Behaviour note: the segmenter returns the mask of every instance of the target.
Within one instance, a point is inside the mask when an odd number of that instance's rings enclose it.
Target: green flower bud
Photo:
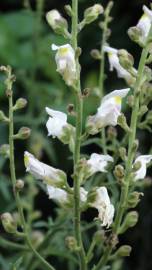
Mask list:
[[[1,215],[1,218],[2,224],[6,232],[11,233],[15,233],[17,230],[17,225],[15,221],[10,213],[5,213]]]
[[[136,152],[139,146],[139,140],[136,139],[133,143],[132,151],[135,152]]]
[[[75,139],[75,128],[71,125],[70,124],[66,125],[63,129],[63,131],[59,139],[63,142],[61,143],[68,144],[71,151],[72,152],[74,151]]]
[[[91,53],[90,53],[93,59],[94,58],[96,60],[101,60],[101,54],[99,50],[95,49],[91,50]]]
[[[132,55],[125,50],[123,49],[122,49],[118,51],[118,55],[120,63],[122,67],[128,70],[129,69],[133,67],[134,63],[134,59]]]
[[[144,45],[142,43],[141,45],[140,38],[142,35],[142,30],[140,28],[136,27],[132,27],[128,29],[128,34],[131,40],[137,43],[142,46]]]
[[[69,15],[71,18],[72,14],[72,9],[70,5],[65,5],[64,8],[68,16]]]
[[[19,139],[24,140],[29,138],[31,134],[31,129],[27,127],[24,127],[20,128],[20,129],[17,134],[14,135],[14,139]]]
[[[0,148],[0,155],[2,155],[6,158],[9,158],[10,154],[10,146],[7,144],[3,144]]]
[[[112,257],[114,259],[121,257],[125,257],[130,256],[131,250],[132,250],[131,246],[127,245],[124,245],[120,247],[115,253]]]
[[[119,150],[119,154],[122,160],[125,161],[126,159],[126,153],[127,155],[126,150],[124,147],[120,147]]]
[[[9,119],[5,116],[4,112],[0,110],[0,122],[9,122]]]
[[[44,234],[40,231],[36,230],[32,232],[31,236],[31,240],[34,247],[37,247],[43,242],[44,238]]]
[[[23,98],[19,98],[16,102],[16,104],[14,106],[14,111],[16,111],[16,110],[25,108],[27,104],[27,100]]]
[[[116,167],[115,165],[114,174],[117,179],[122,179],[124,176],[125,172],[123,166],[119,165],[117,165]]]
[[[139,115],[140,117],[144,115],[148,110],[148,107],[145,105],[144,105],[140,107]]]
[[[15,189],[18,191],[21,191],[24,187],[24,181],[20,179],[18,180],[17,181],[15,185]]]
[[[131,211],[133,212],[129,212],[126,216],[124,220],[122,225],[121,226],[119,230],[119,234],[122,234],[130,228],[134,227],[136,224],[137,224],[139,215],[138,214],[136,211]]]
[[[141,165],[142,165],[140,161],[136,161],[138,162],[135,162],[133,166],[133,170],[134,172],[138,171],[141,167]]]
[[[118,117],[118,121],[117,119],[118,123],[117,121],[118,125],[122,127],[120,128],[122,128],[127,132],[131,132],[131,130],[128,125],[126,120],[126,116],[125,118],[124,114],[122,114]]]
[[[102,5],[98,4],[97,4],[93,5],[93,6],[86,9],[84,13],[84,20],[85,24],[89,24],[97,19],[99,15],[103,13],[103,9]]]
[[[109,128],[108,126],[107,133],[108,140],[110,140],[111,141],[117,137],[117,132],[116,128],[115,128],[111,126]]]
[[[78,249],[77,244],[75,237],[71,236],[67,236],[65,239],[65,243],[67,247],[70,251],[76,251]]]
[[[127,98],[127,102],[130,108],[132,108],[134,105],[134,96],[133,95],[129,95]]]
[[[127,205],[128,203],[128,208],[135,208],[138,204],[140,201],[140,197],[144,195],[143,193],[139,192],[135,192],[137,191],[133,192],[129,195]]]

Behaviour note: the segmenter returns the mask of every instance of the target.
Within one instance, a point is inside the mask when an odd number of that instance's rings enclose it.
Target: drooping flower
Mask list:
[[[51,109],[47,107],[46,106],[46,111],[50,117],[49,118],[46,124],[46,125],[48,132],[48,136],[51,136],[60,138],[62,136],[63,132],[63,128],[67,126],[68,126],[67,119],[67,115],[65,113]]]
[[[96,114],[88,118],[86,126],[89,134],[95,134],[99,132],[101,128],[108,126],[108,125],[115,126],[117,125],[117,121],[120,114],[121,114],[121,110],[122,98],[123,98],[127,95],[130,90],[130,88],[126,88],[128,89],[116,90],[105,96],[104,97],[102,100],[100,107],[98,109]]]
[[[110,66],[110,71],[113,71],[115,69],[117,73],[118,78],[122,78],[126,80],[129,84],[133,81],[133,77],[132,76],[126,69],[122,67],[119,61],[118,52],[118,50],[114,48],[108,46],[104,46],[103,50],[108,54],[108,58]]]
[[[68,123],[67,122],[67,116],[65,113],[58,111],[53,110],[47,107],[46,108],[46,112],[48,113],[49,117],[48,121],[47,121],[46,125],[48,132],[48,136],[51,136],[56,137],[61,140],[64,144],[69,144],[70,149],[72,150],[74,147],[75,129],[75,127],[74,127]]]
[[[144,13],[140,19],[136,27],[141,30],[141,34],[140,38],[141,42],[145,43],[143,42],[145,42],[149,32],[152,22],[152,10],[148,9],[144,4],[143,9]]]
[[[140,162],[141,167],[135,172],[135,176],[134,180],[136,181],[140,179],[144,179],[145,178],[147,169],[146,166],[152,159],[152,155],[142,155],[138,157],[137,157],[135,161],[135,165],[137,162]]]
[[[100,187],[96,189],[96,192],[95,201],[90,204],[90,205],[98,210],[99,216],[100,221],[101,219],[102,225],[103,226],[109,227],[112,224],[114,215],[114,208],[113,204],[111,204],[110,200],[106,187]]]
[[[24,161],[26,169],[26,171],[31,173],[35,178],[43,180],[46,184],[56,187],[63,187],[66,181],[66,175],[62,170],[56,169],[50,166],[43,163],[36,159],[33,155],[26,151],[24,154]]]
[[[106,168],[108,164],[108,162],[112,162],[114,161],[112,157],[109,155],[103,155],[94,153],[92,154],[91,155],[91,156],[89,160],[87,160],[87,165],[89,165],[89,170],[91,175],[97,172],[106,172]]]
[[[51,49],[57,51],[55,58],[57,66],[57,71],[61,74],[67,85],[71,86],[74,85],[75,82],[77,77],[76,64],[75,58],[75,54],[74,50],[70,44],[66,44],[62,46],[57,46],[53,44]]]

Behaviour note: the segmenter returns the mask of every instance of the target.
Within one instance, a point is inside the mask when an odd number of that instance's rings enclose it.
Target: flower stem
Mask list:
[[[77,58],[76,61],[77,72],[76,93],[76,136],[75,140],[74,159],[74,170],[75,174],[74,179],[74,225],[75,235],[77,242],[79,252],[80,268],[82,270],[86,270],[87,268],[85,252],[83,245],[81,233],[81,227],[80,223],[81,223],[80,201],[80,182],[79,175],[77,175],[76,168],[78,163],[80,159],[80,148],[81,144],[82,126],[82,125],[83,103],[81,93],[80,73],[79,62]],[[76,53],[78,46],[77,42],[78,30],[78,0],[72,0],[72,9],[73,13],[72,22],[72,46]]]
[[[113,233],[117,235],[118,234],[119,230],[126,207],[127,200],[128,196],[131,176],[132,166],[135,154],[133,150],[133,145],[136,138],[136,133],[138,117],[138,113],[140,104],[139,105],[140,93],[140,88],[142,83],[144,68],[146,61],[148,53],[148,48],[149,38],[151,37],[152,33],[152,25],[151,27],[147,40],[144,48],[143,48],[139,64],[138,71],[137,79],[134,88],[134,94],[135,100],[133,109],[131,117],[131,123],[130,127],[132,131],[129,136],[128,153],[128,157],[126,163],[126,171],[124,179],[124,183],[122,186],[119,205],[113,228]],[[99,261],[97,265],[92,269],[94,270],[101,270],[103,266],[105,266],[108,260],[113,248],[112,245],[109,244],[106,248],[103,256]]]
[[[13,140],[14,132],[14,128],[13,109],[13,101],[12,82],[13,84],[12,77],[11,69],[12,68],[8,67],[8,71],[7,86],[7,93],[9,101],[9,137],[10,157],[10,171],[14,194],[18,211],[20,216],[21,224],[25,237],[26,242],[29,247],[33,252],[35,256],[42,263],[45,268],[45,269],[52,270],[56,270],[36,251],[31,242],[30,237],[28,234],[28,228],[27,228],[25,220],[22,206],[22,202],[21,202],[19,193],[16,189],[16,175],[15,168],[14,149],[14,138]]]

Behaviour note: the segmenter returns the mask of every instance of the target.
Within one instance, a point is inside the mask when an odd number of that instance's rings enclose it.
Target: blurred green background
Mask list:
[[[59,9],[69,21],[69,19],[64,11],[64,4],[70,4],[70,1],[58,0],[39,0],[35,1],[7,0],[0,0],[0,65],[11,65],[17,78],[14,87],[14,99],[21,97],[28,99],[28,105],[27,109],[17,112],[15,117],[16,133],[20,126],[27,126],[32,128],[32,134],[30,139],[26,142],[20,142],[16,144],[16,162],[18,177],[23,177],[25,173],[23,161],[23,152],[26,150],[31,151],[38,157],[49,163],[53,166],[59,167],[64,170],[68,168],[69,175],[71,173],[72,167],[71,159],[68,159],[69,153],[66,146],[63,146],[59,141],[48,138],[45,123],[47,119],[45,111],[46,106],[61,110],[65,112],[68,104],[74,102],[72,93],[66,86],[59,75],[56,72],[56,67],[54,59],[54,54],[51,50],[51,43],[59,45],[66,42],[63,38],[53,33],[45,21],[45,12],[53,8]],[[145,196],[140,204],[138,208],[140,212],[140,220],[135,229],[131,230],[121,239],[122,243],[126,243],[132,245],[133,251],[130,258],[128,259],[123,267],[124,270],[152,270],[152,258],[151,254],[152,242],[152,188],[145,190]],[[99,63],[92,59],[90,55],[91,49],[100,48],[100,42],[102,34],[97,21],[87,27],[81,32],[79,40],[79,45],[82,49],[82,54],[80,58],[82,69],[82,84],[83,88],[87,87],[92,90],[91,95],[85,100],[84,109],[84,122],[87,115],[95,112],[99,101],[93,91],[97,84],[98,80]],[[138,46],[130,41],[126,32],[129,27],[135,25],[142,13],[142,5],[151,2],[142,0],[134,0],[130,1],[116,0],[112,11],[113,20],[110,25],[112,32],[109,42],[113,47],[126,49],[134,55],[137,66],[140,54],[140,50]],[[14,203],[9,180],[8,161],[5,162],[0,156],[0,213],[14,210]],[[41,210],[45,220],[53,212],[54,204],[48,200],[44,192],[40,191],[36,196],[34,203],[37,210]],[[108,64],[106,64],[106,73],[108,78],[105,82],[105,91],[108,92],[116,89],[125,88],[126,86],[123,80],[117,79],[116,74],[108,72]],[[146,132],[140,132],[139,136],[141,141],[140,150],[145,154],[151,146],[152,140],[150,133]],[[7,113],[8,107],[7,100],[5,96],[4,76],[1,72],[0,77],[0,108]],[[80,0],[80,18],[81,20],[85,8],[95,3],[102,3],[104,8],[109,1]],[[0,124],[0,144],[7,143],[8,131],[5,125]],[[0,269],[8,270],[5,265],[5,250],[0,255]],[[86,149],[86,154],[97,149],[92,146]],[[74,119],[69,117],[70,121],[74,124]]]

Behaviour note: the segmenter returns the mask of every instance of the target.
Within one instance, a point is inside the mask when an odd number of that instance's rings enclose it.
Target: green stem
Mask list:
[[[11,77],[12,77],[11,73],[11,69],[8,74],[8,86],[9,110],[9,137],[10,155],[10,168],[11,178],[13,186],[13,189],[17,207],[19,212],[20,217],[23,231],[24,232],[26,241],[29,247],[33,252],[34,254],[39,260],[43,265],[45,268],[46,269],[51,270],[55,270],[35,249],[32,244],[30,238],[28,234],[28,228],[27,228],[25,220],[22,206],[22,202],[21,202],[19,193],[17,192],[15,187],[16,183],[15,163],[14,156],[14,140],[13,138],[14,132],[13,105],[12,88]]]
[[[140,93],[140,89],[143,77],[144,68],[146,61],[148,53],[148,46],[149,38],[152,34],[152,25],[144,48],[142,52],[139,64],[137,79],[134,88],[134,92],[135,100],[131,118],[131,124],[130,126],[132,131],[130,134],[129,138],[128,153],[128,157],[126,163],[126,171],[124,179],[124,183],[121,190],[120,200],[118,209],[113,228],[113,232],[114,234],[118,234],[119,228],[121,224],[122,220],[126,207],[127,200],[128,196],[131,176],[132,166],[135,154],[133,150],[133,145],[136,138],[136,131],[137,127],[138,113],[140,104],[139,103]],[[94,270],[100,270],[107,262],[112,251],[112,245],[107,246],[107,247],[103,256],[99,261],[97,265],[92,269]]]
[[[78,59],[76,59],[77,72],[76,93],[76,136],[75,140],[74,161],[74,170],[75,174],[74,179],[74,225],[75,235],[77,242],[78,247],[79,249],[80,269],[82,270],[86,270],[87,268],[85,253],[85,251],[83,245],[81,233],[81,224],[80,226],[81,221],[80,202],[80,181],[79,177],[76,172],[76,168],[78,163],[80,159],[80,148],[81,144],[82,126],[82,125],[83,103],[81,95],[80,73],[79,63]],[[78,31],[78,0],[72,0],[72,9],[73,13],[72,22],[72,46],[75,51],[75,53],[78,47],[77,41]]]

